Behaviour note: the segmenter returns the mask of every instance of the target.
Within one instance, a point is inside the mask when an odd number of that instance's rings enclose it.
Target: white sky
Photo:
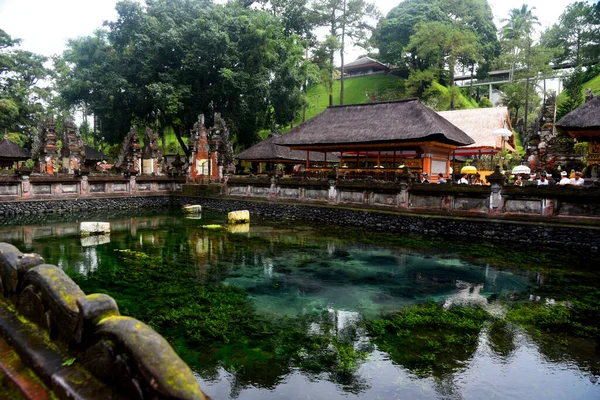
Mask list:
[[[22,48],[48,56],[62,53],[67,39],[90,35],[96,28],[100,27],[105,20],[112,20],[116,18],[116,12],[113,8],[118,0],[0,0],[0,27],[13,37],[23,39]],[[538,16],[543,28],[550,26],[557,21],[559,16],[573,0],[488,0],[494,14],[497,28],[502,25],[500,19],[507,17],[510,8],[518,8],[524,3],[535,8],[534,13]],[[399,4],[400,0],[374,0],[377,5],[384,15],[392,8]],[[346,60],[351,61],[364,51],[360,49],[348,49]]]

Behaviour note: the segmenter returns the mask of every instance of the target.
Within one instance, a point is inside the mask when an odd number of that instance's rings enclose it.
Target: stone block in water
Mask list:
[[[86,236],[104,234],[108,234],[111,230],[109,222],[80,222],[80,236]]]
[[[250,218],[249,211],[247,210],[241,210],[237,211],[233,211],[228,213],[228,222],[231,224],[247,223],[250,222]]]

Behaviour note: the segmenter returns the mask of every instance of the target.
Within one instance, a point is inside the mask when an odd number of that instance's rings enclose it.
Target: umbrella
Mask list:
[[[497,129],[492,132],[494,136],[502,136],[506,141],[513,133],[513,132],[505,128],[499,128],[501,129]]]
[[[511,173],[515,175],[520,174],[530,174],[531,172],[530,168],[526,166],[522,165],[518,165],[512,169]]]
[[[467,173],[468,174],[474,174],[478,171],[477,170],[475,166],[463,166],[461,170],[461,174]]]

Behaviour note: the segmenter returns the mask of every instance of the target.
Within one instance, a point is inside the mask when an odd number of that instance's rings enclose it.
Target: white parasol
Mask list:
[[[530,168],[524,165],[519,165],[515,167],[514,167],[511,172],[513,175],[522,174],[530,174],[531,172]]]

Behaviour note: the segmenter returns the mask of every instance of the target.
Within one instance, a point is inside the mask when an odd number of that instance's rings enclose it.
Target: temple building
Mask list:
[[[371,75],[379,73],[385,73],[389,72],[390,68],[384,64],[376,60],[369,57],[365,56],[344,65],[343,72],[345,77],[351,77]]]
[[[15,162],[18,167],[30,157],[30,152],[10,141],[6,135],[3,140],[0,141],[0,168],[11,168],[15,167]]]
[[[476,143],[466,133],[438,114],[420,103],[417,98],[397,101],[330,107],[311,119],[293,128],[286,134],[274,140],[276,144],[287,146],[291,149],[309,152],[335,152],[340,153],[339,167],[370,175],[377,172],[395,171],[400,167],[408,166],[412,172],[425,172],[433,176],[441,173],[447,176],[449,172],[452,153],[459,147],[467,146]]]
[[[585,141],[589,142],[589,148],[587,158],[586,178],[596,178],[600,177],[600,103],[600,96],[596,96],[566,115],[557,122],[555,126],[562,132],[567,134],[579,141]]]
[[[339,163],[339,156],[331,153],[313,152],[308,154],[304,151],[296,150],[291,150],[290,148],[276,145],[273,141],[277,138],[282,136],[272,132],[267,138],[237,155],[236,159],[252,163],[254,171],[258,173],[262,172],[261,164],[285,164],[285,174],[292,174],[294,165],[303,164],[308,160],[309,166],[318,167],[326,166],[330,163]]]

